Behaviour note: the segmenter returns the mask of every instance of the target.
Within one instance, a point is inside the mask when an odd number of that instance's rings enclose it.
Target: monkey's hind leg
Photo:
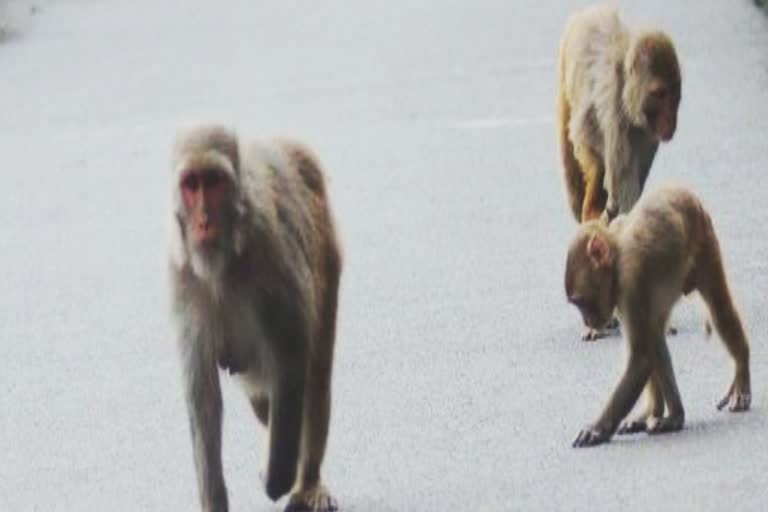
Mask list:
[[[307,381],[313,383],[306,391],[306,398],[302,440],[302,452],[298,469],[298,477],[285,512],[334,512],[339,509],[336,501],[321,482],[320,469],[325,450],[327,437],[330,412],[330,379],[322,379],[316,374]]]
[[[664,414],[664,399],[658,382],[658,378],[654,372],[646,385],[645,389],[647,402],[646,411],[638,417],[633,420],[629,420],[621,424],[617,432],[618,435],[627,435],[642,432],[646,432],[650,426],[654,425]]]
[[[656,361],[656,368],[654,372],[656,384],[662,395],[667,411],[667,415],[658,417],[648,422],[646,431],[650,434],[657,434],[680,431],[683,427],[685,420],[685,414],[676,381],[670,353],[663,335],[654,346],[654,350]]]
[[[749,347],[740,317],[732,301],[723,266],[718,242],[710,223],[708,223],[708,246],[702,253],[698,274],[698,290],[708,307],[712,324],[724,343],[735,364],[735,376],[726,394],[717,404],[718,411],[726,408],[731,412],[747,411],[751,404],[751,388],[749,362]]]
[[[319,350],[315,351],[310,365],[305,394],[305,407],[302,437],[302,451],[298,471],[298,477],[285,512],[335,512],[339,509],[337,502],[322,483],[320,475],[320,470],[325,451],[330,418],[332,362],[337,308],[339,271],[334,262],[325,294],[321,322],[318,336]]]
[[[558,135],[561,159],[563,178],[569,205],[573,215],[577,222],[582,221],[582,208],[585,193],[583,172],[574,154],[574,146],[569,137],[570,107],[562,85],[558,97]],[[563,78],[560,79],[562,84]]]
[[[575,149],[575,156],[578,161],[583,172],[584,188],[584,195],[582,207],[581,218],[582,222],[598,218],[600,217],[605,207],[607,200],[607,194],[603,188],[604,170],[602,159],[589,147],[582,145],[578,145]]]

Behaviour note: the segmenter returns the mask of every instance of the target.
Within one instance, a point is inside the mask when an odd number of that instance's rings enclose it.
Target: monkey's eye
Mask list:
[[[181,187],[186,190],[193,192],[197,190],[200,184],[200,181],[198,177],[195,173],[187,173],[183,178],[181,182]]]
[[[652,91],[651,90],[650,96],[655,100],[659,101],[665,99],[667,95],[667,89],[665,88],[660,88]]]

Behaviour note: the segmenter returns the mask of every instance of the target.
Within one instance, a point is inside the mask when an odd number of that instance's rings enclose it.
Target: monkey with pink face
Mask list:
[[[240,141],[230,129],[206,124],[180,134],[174,151],[174,207],[170,266],[173,306],[200,499],[203,510],[221,512],[229,509],[221,458],[222,400],[218,369],[226,370],[240,380],[259,421],[268,429],[269,437],[265,482],[267,494],[273,501],[291,492],[286,511],[331,512],[338,506],[321,482],[320,469],[324,455],[330,415],[332,366],[339,282],[342,262],[320,165],[308,150],[292,142],[281,141],[268,146]]]

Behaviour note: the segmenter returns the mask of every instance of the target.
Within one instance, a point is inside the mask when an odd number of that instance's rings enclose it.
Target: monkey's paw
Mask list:
[[[638,433],[647,431],[649,422],[646,418],[640,418],[624,422],[620,426],[617,431],[617,435],[626,435]]]
[[[336,501],[321,484],[309,489],[293,493],[284,512],[338,512],[338,505]]]
[[[596,341],[601,338],[606,337],[606,333],[602,330],[590,328],[586,328],[584,332],[581,337],[581,341]]]
[[[609,441],[611,436],[610,433],[596,426],[592,426],[581,430],[577,437],[571,445],[575,448],[595,446]]]
[[[680,415],[661,417],[663,418],[650,418],[647,424],[646,430],[649,435],[675,432],[682,430],[684,423],[684,415],[680,414]]]
[[[735,386],[732,385],[725,397],[718,402],[717,409],[721,410],[727,407],[729,412],[744,412],[749,410],[751,403],[751,393],[737,390],[736,391]]]

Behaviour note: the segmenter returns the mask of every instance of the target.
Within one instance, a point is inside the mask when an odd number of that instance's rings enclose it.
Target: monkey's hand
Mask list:
[[[597,426],[592,426],[581,430],[577,437],[572,444],[573,448],[588,447],[594,446],[610,441],[611,433]]]
[[[626,435],[638,433],[647,431],[649,426],[650,421],[650,417],[645,417],[645,416],[633,420],[629,420],[622,423],[617,431],[617,435]]]
[[[617,319],[613,318],[609,324],[602,329],[597,329],[586,327],[581,337],[581,341],[594,341],[611,336],[619,336],[619,324]]]
[[[659,418],[650,418],[647,425],[647,433],[652,435],[672,432],[676,432],[682,430],[684,423],[684,414],[677,414]]]
[[[609,197],[607,201],[605,210],[603,215],[606,217],[608,222],[613,219],[617,216],[619,211],[619,207],[618,203],[615,198]]]
[[[718,402],[717,407],[718,410],[722,410],[727,406],[728,411],[733,412],[743,412],[749,410],[751,403],[751,392],[742,390],[733,383],[725,396],[725,397]]]
[[[604,332],[600,330],[586,327],[581,337],[581,341],[596,341],[601,338],[605,336]]]

